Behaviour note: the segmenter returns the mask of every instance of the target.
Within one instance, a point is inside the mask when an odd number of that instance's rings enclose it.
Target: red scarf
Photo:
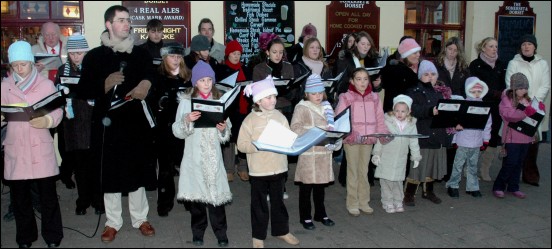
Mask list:
[[[365,93],[360,93],[353,84],[350,83],[349,88],[349,90],[353,91],[354,92],[355,92],[363,97],[364,97],[371,93],[372,91],[371,85],[369,84],[365,91],[363,92]]]
[[[230,68],[234,70],[239,70],[237,81],[245,81],[246,79],[245,75],[242,68],[242,63],[240,62],[236,64],[231,63],[229,60],[225,60],[225,64]],[[242,92],[240,92],[239,103],[239,112],[244,115],[248,113],[249,108],[249,104],[242,90]]]

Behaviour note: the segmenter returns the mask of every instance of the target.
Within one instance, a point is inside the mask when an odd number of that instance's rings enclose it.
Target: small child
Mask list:
[[[314,146],[299,156],[295,173],[295,182],[299,183],[299,206],[300,222],[306,230],[311,230],[315,229],[312,219],[311,212],[311,193],[313,193],[313,198],[315,211],[314,216],[314,220],[320,222],[326,226],[333,226],[335,223],[327,216],[324,204],[325,189],[329,183],[334,181],[334,175],[332,165],[332,152],[340,149],[342,140],[340,139],[333,144],[328,144],[325,146]],[[291,123],[291,130],[299,135],[303,134],[313,127],[317,127],[328,130],[333,130],[334,114],[331,104],[327,100],[324,85],[319,74],[313,74],[306,80],[305,87],[305,94],[304,99],[297,104],[295,108]]]
[[[351,113],[352,131],[344,140],[344,148],[348,165],[347,170],[347,177],[346,181],[347,189],[346,207],[349,213],[353,216],[359,216],[361,211],[367,214],[373,214],[373,209],[369,206],[370,196],[370,186],[368,183],[368,166],[373,145],[377,142],[376,138],[371,138],[365,139],[361,136],[377,133],[388,133],[388,130],[384,123],[384,118],[383,109],[377,93],[372,92],[368,71],[361,67],[354,70],[351,75],[348,91],[339,95],[339,101],[335,113],[340,113],[348,107],[351,106]],[[389,142],[388,138],[382,137],[379,141],[385,144]]]
[[[503,158],[502,167],[493,185],[493,195],[498,198],[504,198],[504,191],[506,190],[516,197],[522,199],[526,198],[526,194],[519,190],[519,184],[522,167],[531,143],[535,140],[533,136],[528,136],[509,127],[508,124],[512,122],[518,122],[532,115],[537,111],[531,105],[531,100],[528,95],[529,82],[526,76],[521,73],[516,73],[511,76],[510,85],[510,89],[505,90],[502,96],[502,99],[499,105],[499,111],[504,123],[502,131],[502,137],[503,147],[508,154]],[[539,101],[539,109],[544,111],[545,107],[543,103]]]
[[[230,203],[232,198],[226,176],[220,144],[229,140],[230,136],[231,123],[227,120],[216,125],[216,128],[195,128],[193,123],[201,117],[201,111],[191,111],[191,98],[216,99],[221,98],[221,93],[213,86],[215,82],[215,74],[209,64],[199,60],[192,70],[191,80],[194,87],[186,94],[179,93],[180,101],[175,120],[172,126],[173,133],[177,138],[185,139],[184,155],[182,160],[177,199],[190,202],[191,222],[193,237],[193,244],[197,246],[203,245],[204,232],[207,227],[207,213],[209,213],[212,228],[218,240],[218,245],[222,247],[228,246],[227,225],[225,210],[225,204]]]
[[[247,116],[241,125],[237,142],[238,150],[246,154],[249,170],[251,189],[251,206],[252,242],[254,248],[260,248],[264,247],[264,241],[266,238],[269,219],[271,220],[271,232],[272,236],[277,236],[293,246],[299,244],[299,240],[289,232],[289,216],[283,200],[284,178],[288,170],[288,164],[286,155],[270,152],[257,150],[252,141],[257,140],[267,125],[269,120],[273,120],[288,128],[289,126],[287,119],[281,112],[275,109],[277,92],[271,76],[265,79],[246,86],[244,93],[248,96],[252,95],[254,104],[252,112]],[[267,195],[270,196],[270,207],[267,201]]]
[[[457,133],[454,135],[452,143],[458,146],[454,160],[453,167],[449,181],[446,184],[448,195],[453,198],[459,198],[459,183],[461,180],[461,174],[465,163],[466,165],[467,174],[466,189],[466,193],[470,194],[474,197],[478,198],[482,197],[479,186],[479,181],[477,175],[477,167],[480,151],[484,151],[487,147],[489,143],[492,119],[489,115],[489,117],[484,130],[470,129],[464,130],[460,124],[456,126]],[[475,101],[482,101],[482,99],[488,92],[488,88],[487,84],[476,77],[470,77],[465,81],[466,100]]]
[[[420,148],[418,142],[418,138],[398,137],[386,145],[382,145],[379,141],[374,147],[372,161],[377,167],[374,176],[380,178],[382,208],[388,213],[404,212],[403,201],[404,196],[403,189],[403,182],[406,176],[406,167],[410,148],[410,160],[413,161],[413,168],[416,168],[421,159]],[[416,123],[416,118],[410,116],[410,111],[413,100],[406,95],[400,94],[393,99],[393,111],[385,115],[385,123],[390,132],[394,134],[418,134]]]

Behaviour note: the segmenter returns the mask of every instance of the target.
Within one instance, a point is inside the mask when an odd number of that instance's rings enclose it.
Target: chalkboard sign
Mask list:
[[[504,5],[500,7],[499,11],[496,13],[495,28],[496,36],[498,43],[498,49],[499,59],[506,63],[512,59],[518,52],[520,48],[520,44],[519,42],[521,37],[526,34],[534,34],[536,21],[536,16],[529,5],[529,1],[505,1]]]
[[[243,47],[242,59],[247,63],[250,57],[258,53],[258,38],[262,32],[278,34],[285,42],[285,46],[289,47],[293,45],[295,40],[294,32],[295,28],[294,15],[294,1],[224,1],[225,38],[226,42],[233,40],[237,40]]]

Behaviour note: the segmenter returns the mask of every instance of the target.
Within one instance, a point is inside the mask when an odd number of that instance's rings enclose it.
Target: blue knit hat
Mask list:
[[[192,71],[192,79],[191,77],[192,84],[195,88],[197,81],[205,77],[211,77],[213,81],[213,85],[216,82],[215,73],[209,64],[201,60],[199,60],[193,68]]]
[[[305,85],[305,93],[315,93],[324,92],[325,90],[324,85],[320,76],[321,75],[315,74],[311,74],[307,79]]]
[[[67,43],[67,52],[86,52],[90,50],[87,41],[84,36],[79,33],[73,33],[73,35],[69,36]]]
[[[33,54],[31,49],[31,45],[28,42],[24,41],[17,41],[15,42],[9,46],[8,50],[8,54],[9,62],[10,63],[17,61],[29,61],[34,63],[35,62]]]
[[[418,78],[421,79],[424,73],[428,72],[432,72],[436,74],[438,77],[438,72],[435,66],[432,62],[427,60],[423,60],[420,64],[418,70]]]

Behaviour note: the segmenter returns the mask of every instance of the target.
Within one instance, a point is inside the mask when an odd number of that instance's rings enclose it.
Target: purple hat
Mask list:
[[[305,93],[315,93],[324,92],[325,90],[324,85],[320,76],[321,75],[315,74],[311,74],[307,79],[305,85]]]
[[[213,83],[216,82],[215,73],[209,64],[201,60],[199,60],[193,68],[192,71],[192,76],[191,81],[193,86],[195,87],[198,81],[203,78],[206,77],[211,77],[213,81]]]
[[[427,72],[432,72],[438,75],[438,72],[435,66],[432,62],[427,60],[423,60],[420,64],[418,70],[418,78],[421,79],[422,75]]]
[[[255,103],[264,98],[271,95],[278,95],[278,93],[275,87],[274,82],[271,76],[269,75],[266,79],[259,81],[253,83],[246,86],[244,90],[244,94],[248,97],[252,95],[253,97],[253,102]]]

